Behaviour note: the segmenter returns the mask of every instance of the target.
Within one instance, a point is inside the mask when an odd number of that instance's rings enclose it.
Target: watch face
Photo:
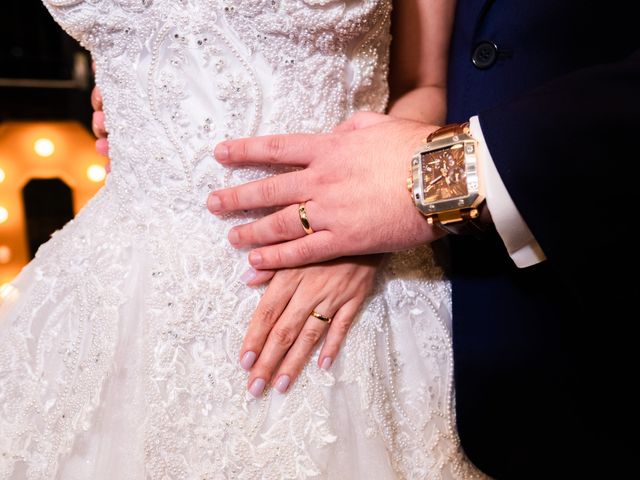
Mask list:
[[[438,150],[424,154],[422,160],[423,198],[425,203],[432,203],[466,196],[469,194],[467,185],[464,150],[461,145],[455,145],[454,147]]]

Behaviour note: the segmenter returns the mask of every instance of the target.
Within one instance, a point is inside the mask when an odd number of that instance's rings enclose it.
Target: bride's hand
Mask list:
[[[103,109],[103,102],[101,93],[97,86],[91,91],[91,104],[94,111],[92,118],[92,130],[97,139],[95,145],[96,151],[103,156],[108,157],[109,153],[108,133],[105,126],[105,117]]]
[[[365,300],[373,290],[375,274],[381,259],[380,255],[345,258],[317,265],[281,270],[275,273],[252,318],[240,354],[240,363],[243,368],[250,371],[248,386],[249,392],[255,397],[262,395],[266,385],[272,384],[278,392],[285,393],[295,380],[308,360],[315,346],[326,332],[326,337],[318,359],[318,367],[326,370],[330,368],[355,317]],[[333,319],[329,322],[313,316],[311,312]]]

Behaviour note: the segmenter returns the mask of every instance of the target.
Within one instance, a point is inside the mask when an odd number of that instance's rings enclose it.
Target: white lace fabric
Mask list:
[[[13,290],[0,307],[0,479],[246,479],[473,478],[481,476],[465,458],[455,432],[452,403],[452,358],[450,340],[450,288],[427,248],[390,256],[379,272],[376,290],[357,319],[331,372],[316,368],[317,352],[286,396],[270,390],[258,401],[246,394],[247,374],[237,364],[242,338],[262,291],[246,287],[239,279],[246,266],[245,254],[227,246],[227,229],[252,217],[245,215],[216,218],[205,210],[207,192],[273,173],[271,168],[224,169],[212,157],[214,145],[222,139],[270,133],[327,131],[357,110],[383,111],[386,103],[390,0],[44,0],[58,23],[93,52],[110,135],[112,170],[106,185],[72,222],[55,234],[13,283]]]

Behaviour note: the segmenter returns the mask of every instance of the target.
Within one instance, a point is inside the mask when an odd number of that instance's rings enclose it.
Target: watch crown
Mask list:
[[[408,177],[406,180],[406,185],[409,192],[412,192],[413,188],[413,182],[412,177]]]

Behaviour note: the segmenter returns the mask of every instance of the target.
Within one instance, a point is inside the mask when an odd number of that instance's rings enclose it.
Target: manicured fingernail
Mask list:
[[[240,278],[240,280],[246,284],[247,283],[248,283],[252,280],[257,276],[257,272],[254,268],[249,268],[248,270],[244,272]]]
[[[228,160],[229,156],[229,150],[227,146],[223,144],[218,144],[220,145],[217,145],[214,151],[214,155],[216,159],[220,162],[224,162]]]
[[[105,138],[101,138],[96,140],[95,146],[98,153],[103,156],[108,156],[108,142]]]
[[[249,255],[249,262],[252,266],[256,267],[260,265],[262,262],[262,256],[259,252],[255,251],[252,251]]]
[[[213,213],[217,213],[221,208],[221,201],[219,197],[215,195],[210,195],[208,199],[208,206],[209,210]]]
[[[281,375],[277,381],[275,385],[275,388],[279,393],[284,394],[287,390],[290,383],[290,377],[287,375]]]
[[[257,398],[262,395],[263,392],[266,384],[264,380],[260,378],[256,378],[252,383],[250,389],[249,387],[249,392],[253,397]]]
[[[231,244],[235,246],[239,243],[240,239],[239,235],[237,231],[232,229],[233,230],[230,230],[228,235],[228,239]]]
[[[255,362],[256,358],[257,357],[255,352],[251,351],[247,351],[243,356],[240,362],[241,367],[245,370],[247,371],[251,369],[251,368]]]
[[[322,361],[321,365],[321,369],[327,371],[331,368],[332,364],[333,361],[331,357],[325,357]]]

